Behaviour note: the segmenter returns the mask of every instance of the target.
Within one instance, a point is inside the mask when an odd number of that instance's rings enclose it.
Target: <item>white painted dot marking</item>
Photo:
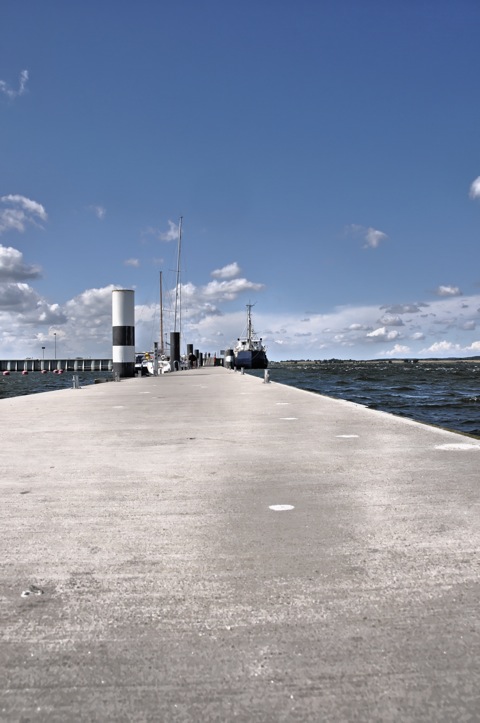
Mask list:
[[[276,405],[281,406],[287,406],[291,404],[287,402],[286,402],[277,402]]]
[[[284,418],[279,418],[282,420],[287,421],[291,421],[299,419],[295,417],[286,417]]]
[[[353,434],[344,434],[342,435],[336,435],[337,438],[343,438],[347,439],[352,438],[359,438],[359,435]]]
[[[119,406],[114,406],[113,409],[122,409],[126,408],[122,405],[117,405]]]
[[[468,450],[475,449],[480,450],[480,444],[466,443],[453,443],[451,444],[447,444],[439,445],[435,446],[435,449],[444,450]]]
[[[283,504],[279,504],[275,505],[270,505],[269,508],[270,509],[274,511],[286,511],[293,510],[294,506],[293,505]]]

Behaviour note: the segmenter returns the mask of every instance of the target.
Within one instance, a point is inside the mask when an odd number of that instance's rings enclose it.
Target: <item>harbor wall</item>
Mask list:
[[[11,359],[7,360],[0,360],[0,372],[7,371],[15,372],[16,371],[51,371],[60,369],[66,371],[112,371],[113,367],[112,359]]]

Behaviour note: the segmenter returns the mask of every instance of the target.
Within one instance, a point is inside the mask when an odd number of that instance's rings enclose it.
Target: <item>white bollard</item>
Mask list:
[[[269,371],[266,369],[264,372],[264,383],[269,383],[270,381],[269,375]]]

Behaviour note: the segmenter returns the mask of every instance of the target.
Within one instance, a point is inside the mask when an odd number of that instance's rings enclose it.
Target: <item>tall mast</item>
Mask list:
[[[182,224],[183,218],[181,215],[179,222],[178,248],[177,257],[176,287],[175,301],[174,316],[174,332],[178,331],[177,330],[177,311],[179,303],[180,289],[180,260],[181,248],[182,228]]]
[[[163,355],[165,351],[164,349],[163,322],[163,302],[162,279],[162,271],[160,271],[160,353]]]
[[[249,342],[251,341],[252,335],[252,330],[251,313],[251,309],[253,306],[253,304],[247,304],[247,337]]]

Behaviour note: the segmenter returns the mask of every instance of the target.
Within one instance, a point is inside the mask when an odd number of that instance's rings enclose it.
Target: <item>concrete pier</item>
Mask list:
[[[480,720],[480,528],[479,491],[480,441],[432,427],[217,367],[205,367],[182,373],[130,379],[0,401],[1,574],[0,713],[1,721],[449,721]]]

